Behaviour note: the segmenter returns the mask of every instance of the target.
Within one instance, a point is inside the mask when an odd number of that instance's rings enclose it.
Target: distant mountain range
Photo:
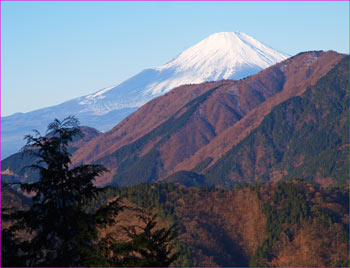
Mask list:
[[[111,172],[98,179],[97,185],[111,185],[128,186],[140,183],[164,180],[189,186],[194,185],[215,184],[232,186],[240,182],[275,182],[285,178],[301,178],[313,181],[324,186],[345,184],[348,178],[348,171],[349,73],[348,56],[334,52],[313,51],[298,54],[245,79],[237,81],[227,80],[180,86],[165,94],[150,101],[110,130],[91,139],[77,148],[72,157],[73,164],[86,163],[97,163],[105,165]],[[2,174],[8,179],[15,178],[14,170],[20,163],[12,160],[11,166],[8,159],[2,161]]]
[[[231,79],[238,80],[257,73],[262,70],[287,58],[289,55],[277,51],[264,45],[246,34],[238,32],[223,32],[214,34],[186,50],[170,62],[157,68],[147,69],[116,86],[102,89],[92,94],[70,100],[58,105],[25,113],[19,113],[1,118],[1,155],[2,159],[17,151],[24,145],[23,136],[33,129],[44,130],[49,122],[56,118],[62,119],[69,115],[74,115],[79,118],[82,124],[96,128],[102,131],[108,131],[128,115],[150,100],[166,93],[178,86],[186,84],[195,84],[207,81],[216,81],[224,79]]]

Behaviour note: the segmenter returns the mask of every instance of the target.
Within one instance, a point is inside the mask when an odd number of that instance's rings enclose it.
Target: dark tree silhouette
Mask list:
[[[68,143],[78,136],[82,136],[78,120],[72,116],[60,121],[56,119],[48,127],[46,136],[41,136],[39,132],[35,131],[35,136],[29,135],[25,137],[27,143],[22,152],[35,157],[36,163],[28,167],[40,171],[40,180],[33,183],[20,183],[21,190],[33,194],[33,204],[29,210],[5,214],[14,224],[3,234],[8,236],[2,249],[2,256],[8,256],[7,260],[12,261],[18,257],[18,263],[7,263],[7,265],[46,266],[79,266],[89,263],[93,265],[95,261],[92,259],[99,257],[93,242],[97,239],[96,220],[96,214],[91,214],[84,212],[83,206],[92,199],[96,197],[97,193],[103,190],[96,188],[93,184],[94,179],[107,170],[101,165],[83,165],[71,167],[70,153],[68,151]],[[31,235],[31,239],[23,243],[18,243],[18,239],[14,239],[13,234],[21,230],[27,230]],[[111,205],[111,211],[116,211],[114,202],[114,210]],[[18,252],[14,251],[16,244]]]
[[[168,266],[179,257],[179,253],[174,250],[173,246],[173,242],[176,237],[179,229],[175,223],[169,228],[157,228],[157,223],[156,219],[157,215],[147,213],[143,210],[138,210],[142,213],[137,216],[143,221],[143,226],[135,226],[123,227],[123,229],[128,238],[126,241],[119,241],[114,238],[114,234],[109,235],[103,240],[104,244],[106,258],[110,266],[146,267],[166,267]]]

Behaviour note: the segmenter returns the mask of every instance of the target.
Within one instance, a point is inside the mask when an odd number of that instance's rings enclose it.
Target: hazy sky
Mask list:
[[[241,31],[276,49],[293,55],[306,50],[334,50],[344,53],[349,53],[349,2],[338,2],[327,2],[1,2],[1,115],[5,116],[17,112],[26,112],[40,108],[54,105],[73,98],[89,94],[105,87],[117,84],[146,68],[159,66],[169,61],[182,51],[205,38],[212,33],[226,31]]]

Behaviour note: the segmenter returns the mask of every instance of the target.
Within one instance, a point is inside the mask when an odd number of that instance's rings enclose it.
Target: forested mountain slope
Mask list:
[[[313,86],[309,87],[302,95],[291,98],[275,107],[270,114],[265,117],[261,125],[239,144],[227,153],[212,166],[204,171],[208,183],[221,184],[237,181],[251,182],[256,180],[274,182],[284,178],[302,178],[315,181],[326,186],[334,184],[347,184],[349,176],[349,164],[348,160],[349,150],[349,58],[345,56],[343,60]]]
[[[334,52],[306,52],[288,59],[263,71],[258,74],[239,81],[226,81],[214,82],[176,88],[167,94],[149,102],[110,131],[93,140],[79,149],[73,156],[73,163],[98,163],[103,164],[112,171],[109,175],[101,179],[100,184],[131,185],[142,182],[147,182],[163,179],[181,170],[201,172],[206,168],[211,166],[226,153],[234,148],[250,134],[277,105],[293,97],[303,94],[308,87],[316,83],[335,66],[345,56]],[[252,177],[246,176],[246,180],[251,181]]]
[[[101,195],[97,201],[91,204],[91,208],[98,207],[110,199],[119,196],[141,208],[148,208],[159,215],[159,223],[165,225],[176,223],[180,226],[180,233],[177,239],[176,248],[181,253],[179,259],[171,265],[178,266],[231,266],[236,266],[321,267],[348,266],[348,250],[349,204],[348,187],[323,189],[314,184],[299,180],[295,180],[287,182],[262,185],[258,183],[249,185],[239,184],[233,189],[224,190],[217,187],[185,187],[168,183],[149,184],[145,183],[126,188],[110,188],[105,195]],[[129,219],[133,218],[129,211],[124,215]]]

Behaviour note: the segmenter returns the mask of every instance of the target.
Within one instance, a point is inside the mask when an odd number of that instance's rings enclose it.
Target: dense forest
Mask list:
[[[84,211],[89,215],[94,215],[112,201],[117,200],[121,209],[113,218],[112,224],[98,229],[100,239],[109,245],[108,249],[120,256],[115,261],[123,266],[135,266],[129,253],[125,253],[133,246],[131,241],[138,241],[149,228],[154,237],[162,238],[160,234],[156,235],[157,230],[164,233],[175,231],[169,238],[173,260],[166,265],[175,266],[290,266],[327,267],[348,267],[349,238],[349,203],[348,186],[328,188],[321,188],[315,184],[300,180],[292,180],[275,184],[237,184],[233,189],[224,189],[212,186],[186,187],[181,184],[163,183],[145,183],[129,187],[108,187],[84,205]],[[85,266],[113,266],[112,262],[108,263],[91,259],[85,262]],[[142,266],[165,266],[156,262],[149,265],[146,258],[141,262]],[[154,246],[143,242],[141,245]],[[124,263],[119,262],[123,259]]]
[[[324,189],[303,180],[292,180],[271,185],[267,184],[238,184],[232,189],[223,189],[214,186],[186,187],[180,184],[164,183],[149,184],[145,183],[130,187],[121,188],[111,187],[89,205],[90,209],[94,210],[106,203],[109,199],[116,196],[121,197],[138,207],[146,208],[158,213],[160,222],[166,225],[175,223],[179,225],[179,234],[175,241],[176,249],[181,255],[172,265],[177,266],[312,266],[320,267],[341,266],[348,267],[348,243],[349,231],[348,215],[349,203],[348,186],[328,188]]]

